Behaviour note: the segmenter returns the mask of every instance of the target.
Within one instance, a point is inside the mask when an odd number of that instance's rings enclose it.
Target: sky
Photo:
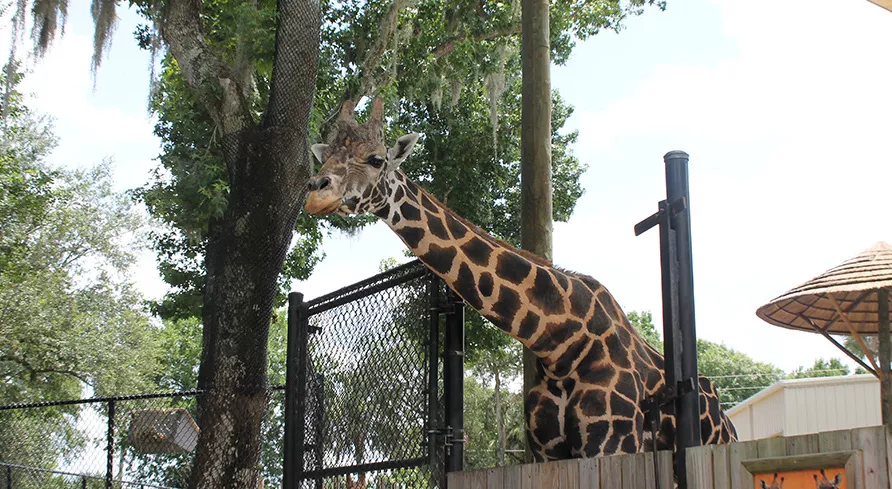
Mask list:
[[[580,131],[574,154],[590,167],[580,180],[585,192],[569,222],[554,224],[554,263],[593,276],[607,286],[625,310],[652,311],[660,328],[661,305],[659,248],[656,230],[635,238],[633,225],[653,213],[665,194],[663,154],[676,149],[690,153],[691,212],[697,333],[700,338],[721,343],[789,371],[800,365],[811,365],[817,357],[844,357],[819,335],[780,329],[755,317],[757,307],[881,241],[892,241],[892,225],[888,218],[892,169],[892,92],[887,88],[892,75],[892,14],[864,0],[669,0],[666,12],[650,7],[642,16],[629,19],[621,33],[604,32],[578,44],[566,66],[553,67],[552,84],[575,109],[566,129]],[[33,71],[22,89],[34,95],[30,106],[55,117],[60,144],[50,160],[57,165],[90,166],[109,156],[114,160],[116,184],[121,191],[142,185],[156,164],[159,142],[152,134],[153,119],[147,110],[149,57],[137,48],[132,35],[138,16],[122,9],[114,41],[94,83],[89,70],[92,45],[92,23],[87,0],[70,0],[68,31],[43,60],[28,62]],[[382,259],[392,257],[404,262],[402,242],[381,222],[352,237],[333,235],[322,244],[327,256],[309,280],[292,284],[310,299],[376,273]],[[134,271],[139,289],[152,298],[164,293],[151,252],[144,251]],[[8,46],[9,28],[0,33],[1,48]]]

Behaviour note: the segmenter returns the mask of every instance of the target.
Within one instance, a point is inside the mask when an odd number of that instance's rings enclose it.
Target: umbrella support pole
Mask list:
[[[892,424],[892,377],[890,377],[890,346],[890,322],[889,299],[889,289],[881,288],[877,290],[878,318],[878,340],[879,346],[878,351],[881,404],[881,409],[882,421],[884,425],[888,425]]]

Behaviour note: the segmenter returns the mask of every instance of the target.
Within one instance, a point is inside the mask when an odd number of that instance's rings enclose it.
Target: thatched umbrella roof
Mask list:
[[[882,288],[892,288],[892,246],[884,242],[880,242],[869,249],[801,285],[794,288],[759,308],[756,313],[762,319],[777,326],[813,332],[833,334],[859,334],[876,335],[879,319],[877,312],[877,295],[869,292]]]

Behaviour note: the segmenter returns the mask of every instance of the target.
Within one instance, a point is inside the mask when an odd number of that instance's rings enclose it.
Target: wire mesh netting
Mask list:
[[[166,488],[177,489],[186,487],[192,466],[192,454],[199,439],[195,413],[200,393],[190,392],[147,395],[24,405],[20,407],[4,406],[0,413],[0,489],[125,488]],[[280,387],[268,391],[268,407],[262,429],[263,443],[262,463],[265,482],[275,485],[281,481],[282,409],[285,391]]]
[[[438,354],[431,354],[431,288],[435,284],[424,266],[417,262],[412,262],[385,273],[307,303],[309,335],[307,347],[307,380],[303,487],[324,488],[424,488],[434,486],[437,475],[430,469],[431,451],[428,445],[431,410],[438,410],[437,404],[431,405],[431,361],[438,362]]]

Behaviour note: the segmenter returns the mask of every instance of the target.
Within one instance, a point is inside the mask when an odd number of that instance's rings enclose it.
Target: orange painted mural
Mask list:
[[[754,489],[846,489],[846,482],[845,471],[842,467],[833,469],[803,470],[761,474],[755,474],[754,479],[755,485]]]

